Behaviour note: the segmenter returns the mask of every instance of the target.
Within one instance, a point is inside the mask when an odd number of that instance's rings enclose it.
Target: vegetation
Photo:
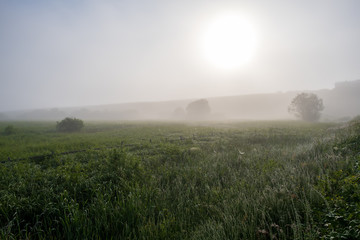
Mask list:
[[[9,126],[5,127],[4,132],[5,135],[9,135],[14,134],[16,130],[15,129],[13,125],[7,125]]]
[[[175,109],[173,113],[173,117],[176,119],[180,120],[184,120],[186,115],[186,114],[185,110],[181,107],[179,107]]]
[[[325,109],[324,108],[323,102],[321,98],[320,100],[315,94],[311,93],[300,93],[293,99],[288,109],[289,112],[295,114],[295,116],[305,121],[314,122],[318,121],[320,117],[320,112]]]
[[[190,103],[189,103],[186,109],[187,113],[190,118],[201,119],[205,118],[209,115],[211,111],[208,101],[205,99],[201,99],[199,100],[194,101]]]
[[[73,132],[80,131],[84,126],[84,124],[82,120],[74,118],[70,118],[68,117],[62,120],[63,121],[57,122],[57,123],[56,127],[57,131],[62,132]]]
[[[181,124],[155,123],[89,123],[82,132],[71,134],[60,134],[54,131],[52,123],[13,123],[20,131],[10,136],[0,136],[0,239],[151,239],[360,239],[360,188],[359,184],[360,174],[358,163],[360,159],[360,122],[355,120],[340,129],[337,125],[325,123],[283,122],[260,122],[222,123],[194,126]],[[70,154],[61,154],[75,150],[87,150]],[[29,158],[44,154],[45,158]]]

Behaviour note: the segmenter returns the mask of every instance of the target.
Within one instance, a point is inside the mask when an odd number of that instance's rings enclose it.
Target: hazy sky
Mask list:
[[[197,0],[187,1],[147,1],[143,0],[115,1],[64,0],[52,1],[25,1],[0,0],[0,111],[35,108],[75,106],[140,101],[150,101],[273,92],[280,91],[332,88],[335,82],[360,79],[360,0],[305,0],[291,1],[283,0],[225,1]],[[206,32],[219,16],[226,16],[230,13],[239,15],[249,23],[256,37],[256,46],[252,52],[252,57],[244,64],[230,68],[222,68],[211,63],[204,53],[202,44]]]

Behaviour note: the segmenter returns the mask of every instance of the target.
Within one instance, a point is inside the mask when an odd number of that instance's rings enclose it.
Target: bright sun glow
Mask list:
[[[214,65],[214,66],[226,69],[232,69],[250,62],[256,50],[257,40],[254,27],[247,21],[238,15],[232,14],[227,14],[217,18],[209,24],[202,37],[201,42],[201,46],[205,59]]]

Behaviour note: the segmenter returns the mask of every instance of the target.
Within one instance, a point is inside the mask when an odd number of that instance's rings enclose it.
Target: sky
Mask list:
[[[131,102],[155,101],[262,93],[297,90],[331,89],[336,82],[360,79],[360,0],[303,0],[299,1],[273,0],[238,1],[186,0],[181,1],[109,0],[97,1],[93,0],[23,1],[0,0],[0,111],[109,104]],[[214,27],[214,23],[225,16],[237,16],[250,26],[252,38],[251,56],[243,63],[227,68],[209,58],[226,46],[231,55],[242,56],[241,52],[250,47],[241,38],[247,38],[250,33],[245,31],[233,38],[242,45],[239,51],[228,39],[222,39],[217,36],[229,36],[222,31],[226,26]],[[239,29],[235,25],[228,31],[235,32]],[[210,47],[205,52],[204,47],[207,43]]]

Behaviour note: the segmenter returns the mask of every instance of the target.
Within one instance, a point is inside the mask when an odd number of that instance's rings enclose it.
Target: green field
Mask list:
[[[360,239],[360,172],[358,164],[360,157],[360,122],[355,120],[344,125],[329,123],[306,123],[291,121],[200,123],[194,124],[159,122],[129,122],[113,123],[85,122],[85,127],[80,133],[59,133],[55,131],[55,123],[37,122],[0,122],[0,239],[253,239]],[[14,133],[7,134],[1,132],[10,124],[14,126]]]

